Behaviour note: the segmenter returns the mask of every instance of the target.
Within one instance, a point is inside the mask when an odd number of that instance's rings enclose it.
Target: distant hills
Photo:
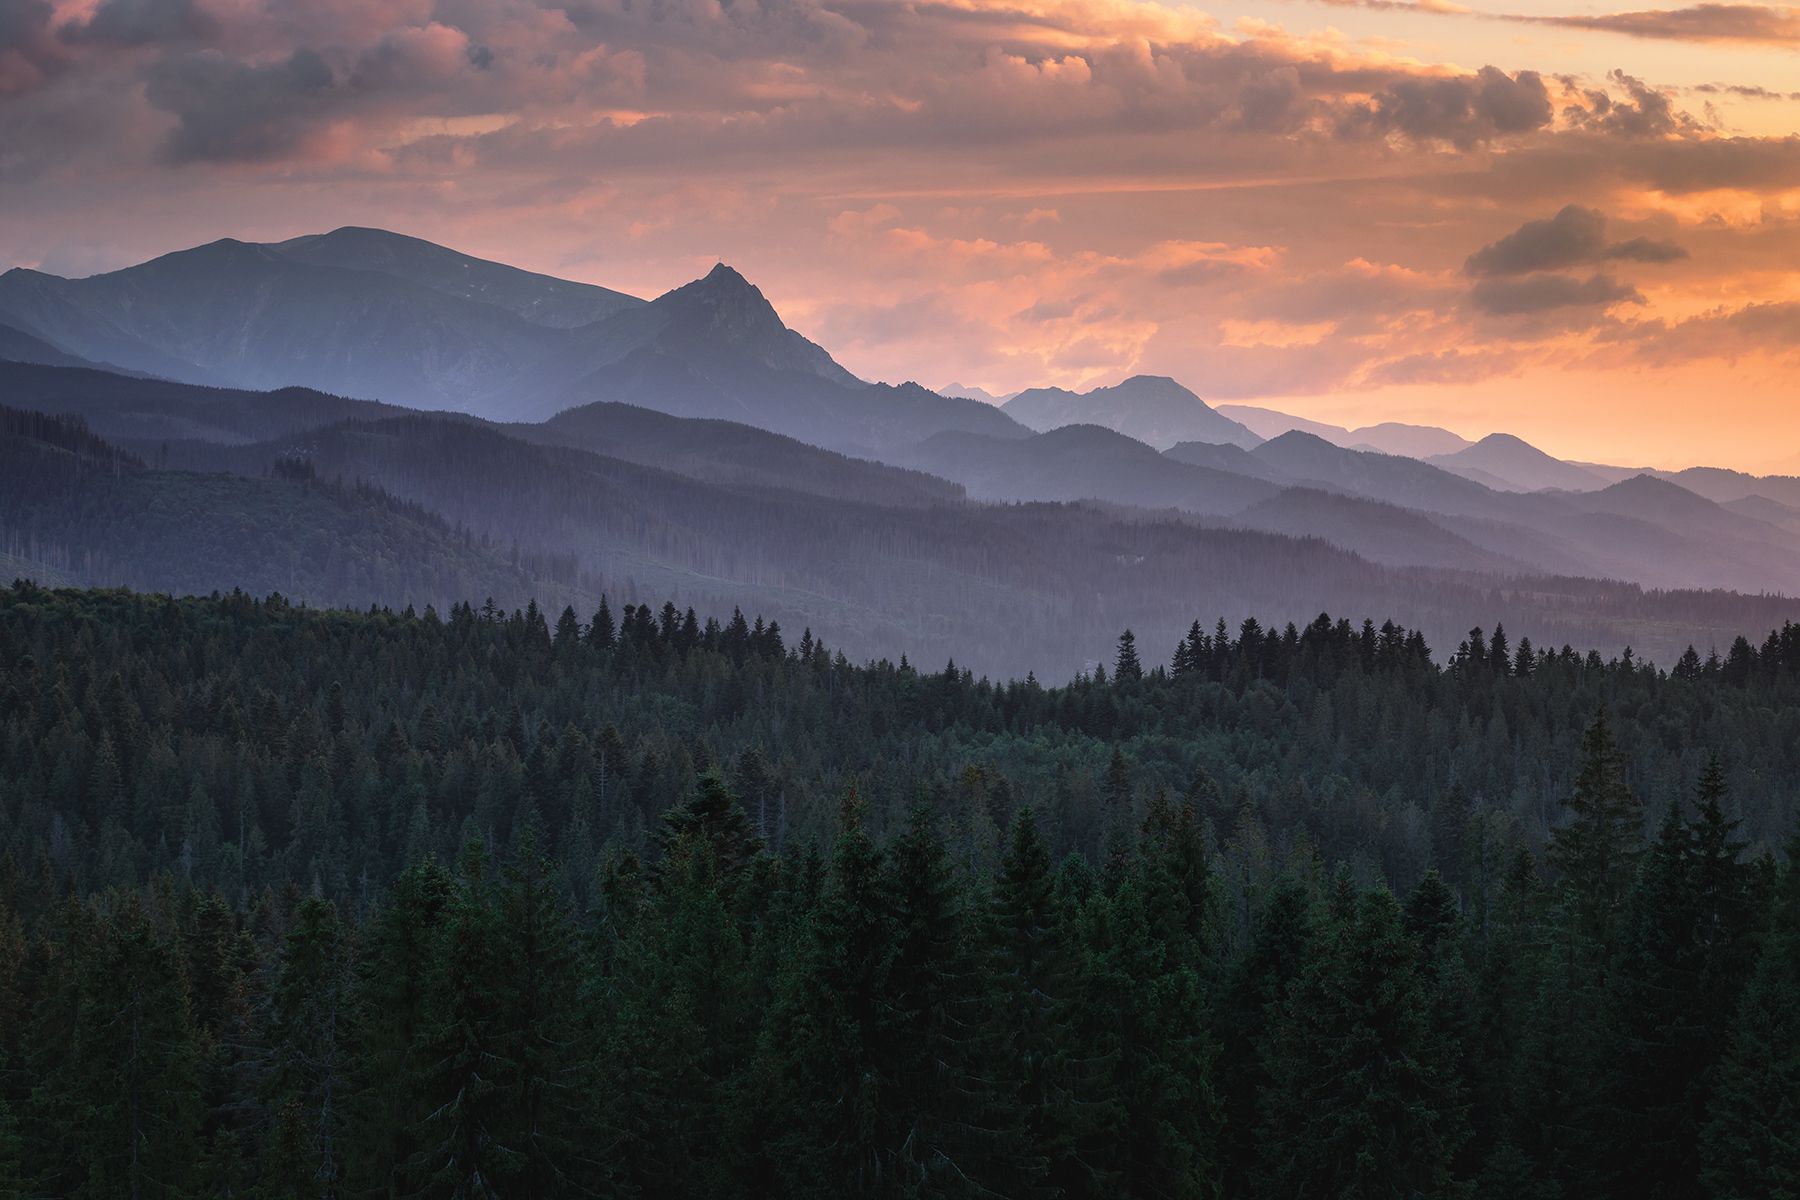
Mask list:
[[[1457,452],[1429,456],[1427,461],[1490,486],[1525,492],[1545,490],[1589,491],[1604,487],[1612,481],[1590,470],[1557,459],[1510,434],[1494,433]]]
[[[760,289],[726,264],[653,299],[535,273],[382,230],[347,228],[276,243],[217,242],[83,280],[16,269],[0,277],[0,404],[14,411],[0,436],[0,566],[45,580],[183,590],[276,588],[313,604],[473,600],[589,604],[600,595],[678,597],[702,607],[746,603],[861,654],[923,650],[998,671],[1074,671],[1127,624],[1154,647],[1198,617],[1258,615],[1305,621],[1324,610],[1396,617],[1451,645],[1471,624],[1503,620],[1516,635],[1638,650],[1669,662],[1685,647],[1799,614],[1800,479],[1698,467],[1676,473],[1563,461],[1505,432],[1471,442],[1446,429],[1392,422],[1349,429],[1249,406],[1211,406],[1177,380],[1144,374],[1082,392],[1034,387],[1002,401],[978,388],[866,383],[785,322]]]
[[[1163,376],[1136,375],[1116,385],[1078,393],[1059,388],[1034,388],[1016,394],[1001,407],[1004,412],[1029,428],[1042,432],[1068,425],[1084,424],[1104,427],[1161,450],[1183,442],[1221,443],[1250,448],[1264,440],[1245,426],[1219,413],[1175,380]]]
[[[1386,422],[1353,429],[1312,420],[1261,407],[1229,404],[1217,407],[1220,413],[1244,425],[1266,441],[1292,431],[1306,432],[1342,447],[1420,458],[1453,453],[1467,448],[1473,443],[1459,435],[1441,427],[1393,422]]]

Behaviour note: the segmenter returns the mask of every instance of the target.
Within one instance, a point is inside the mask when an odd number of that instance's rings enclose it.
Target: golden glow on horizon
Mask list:
[[[759,285],[790,321],[866,378],[973,384],[1001,394],[1044,383],[1085,389],[1139,372],[1173,375],[1211,401],[1262,405],[1334,423],[1432,422],[1472,435],[1505,428],[1561,455],[1602,461],[1763,467],[1800,456],[1800,83],[1779,12],[1666,1],[1384,4],[1368,0],[946,0],[942,3],[670,0],[654,6],[599,0],[574,13],[519,0],[291,5],[282,0],[193,0],[168,27],[107,27],[96,0],[60,0],[36,26],[33,8],[0,55],[0,260],[79,275],[223,236],[269,240],[346,224],[380,225],[528,268],[652,296],[728,260]]]

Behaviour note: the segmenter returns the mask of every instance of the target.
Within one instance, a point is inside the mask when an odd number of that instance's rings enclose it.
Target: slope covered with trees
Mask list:
[[[1304,628],[1192,626],[1167,663],[1125,634],[1104,667],[1062,689],[879,661],[856,667],[803,631],[636,604],[594,611],[329,612],[240,595],[192,600],[16,586],[0,594],[0,1187],[31,1195],[1506,1196],[1777,1196],[1800,1170],[1787,1130],[1800,1070],[1789,992],[1800,972],[1800,883],[1789,842],[1800,770],[1800,628],[1658,668],[1474,632],[1440,663],[1417,631],[1321,618]]]

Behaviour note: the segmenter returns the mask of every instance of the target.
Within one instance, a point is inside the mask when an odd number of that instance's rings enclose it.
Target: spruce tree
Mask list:
[[[1784,890],[1777,903],[1753,973],[1735,1012],[1726,1049],[1715,1076],[1712,1097],[1700,1143],[1701,1172],[1706,1195],[1713,1200],[1750,1200],[1800,1196],[1800,1052],[1800,946],[1800,836],[1790,842]]]
[[[1315,945],[1308,964],[1286,998],[1268,1060],[1269,1081],[1259,1134],[1261,1187],[1271,1196],[1331,1196],[1343,1200],[1447,1195],[1456,1183],[1452,1170],[1463,1134],[1452,1077],[1433,1034],[1429,998],[1419,969],[1417,945],[1403,928],[1400,906],[1385,889],[1364,893]]]
[[[1589,961],[1599,958],[1610,943],[1618,911],[1631,884],[1642,842],[1642,808],[1626,783],[1623,763],[1605,710],[1601,709],[1583,737],[1581,766],[1572,793],[1564,805],[1568,818],[1552,835],[1549,858],[1559,872],[1570,915],[1569,926],[1575,957]]]

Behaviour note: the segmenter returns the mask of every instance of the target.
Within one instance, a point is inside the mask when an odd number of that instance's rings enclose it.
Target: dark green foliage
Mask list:
[[[1189,631],[1174,675],[1155,668],[1057,688],[843,659],[741,612],[724,624],[633,601],[606,637],[558,610],[340,614],[235,596],[183,602],[16,586],[0,601],[0,1196],[507,1197],[1531,1198],[1794,1195],[1800,1078],[1800,875],[1771,854],[1800,765],[1782,734],[1797,695],[1786,632],[1753,652],[1742,679],[1700,666],[1690,679],[1558,652],[1501,671],[1492,640],[1443,671],[1406,630],[1323,621],[1301,630]],[[1637,796],[1667,815],[1647,841]],[[1709,760],[1711,742],[1730,742],[1740,769]]]
[[[1326,926],[1284,999],[1266,1051],[1270,1085],[1263,1093],[1259,1176],[1267,1195],[1360,1198],[1411,1196],[1439,1197],[1457,1194],[1453,1165],[1465,1136],[1454,1057],[1434,1026],[1432,988],[1420,965],[1419,943],[1405,931],[1399,904],[1384,890],[1364,894]]]

